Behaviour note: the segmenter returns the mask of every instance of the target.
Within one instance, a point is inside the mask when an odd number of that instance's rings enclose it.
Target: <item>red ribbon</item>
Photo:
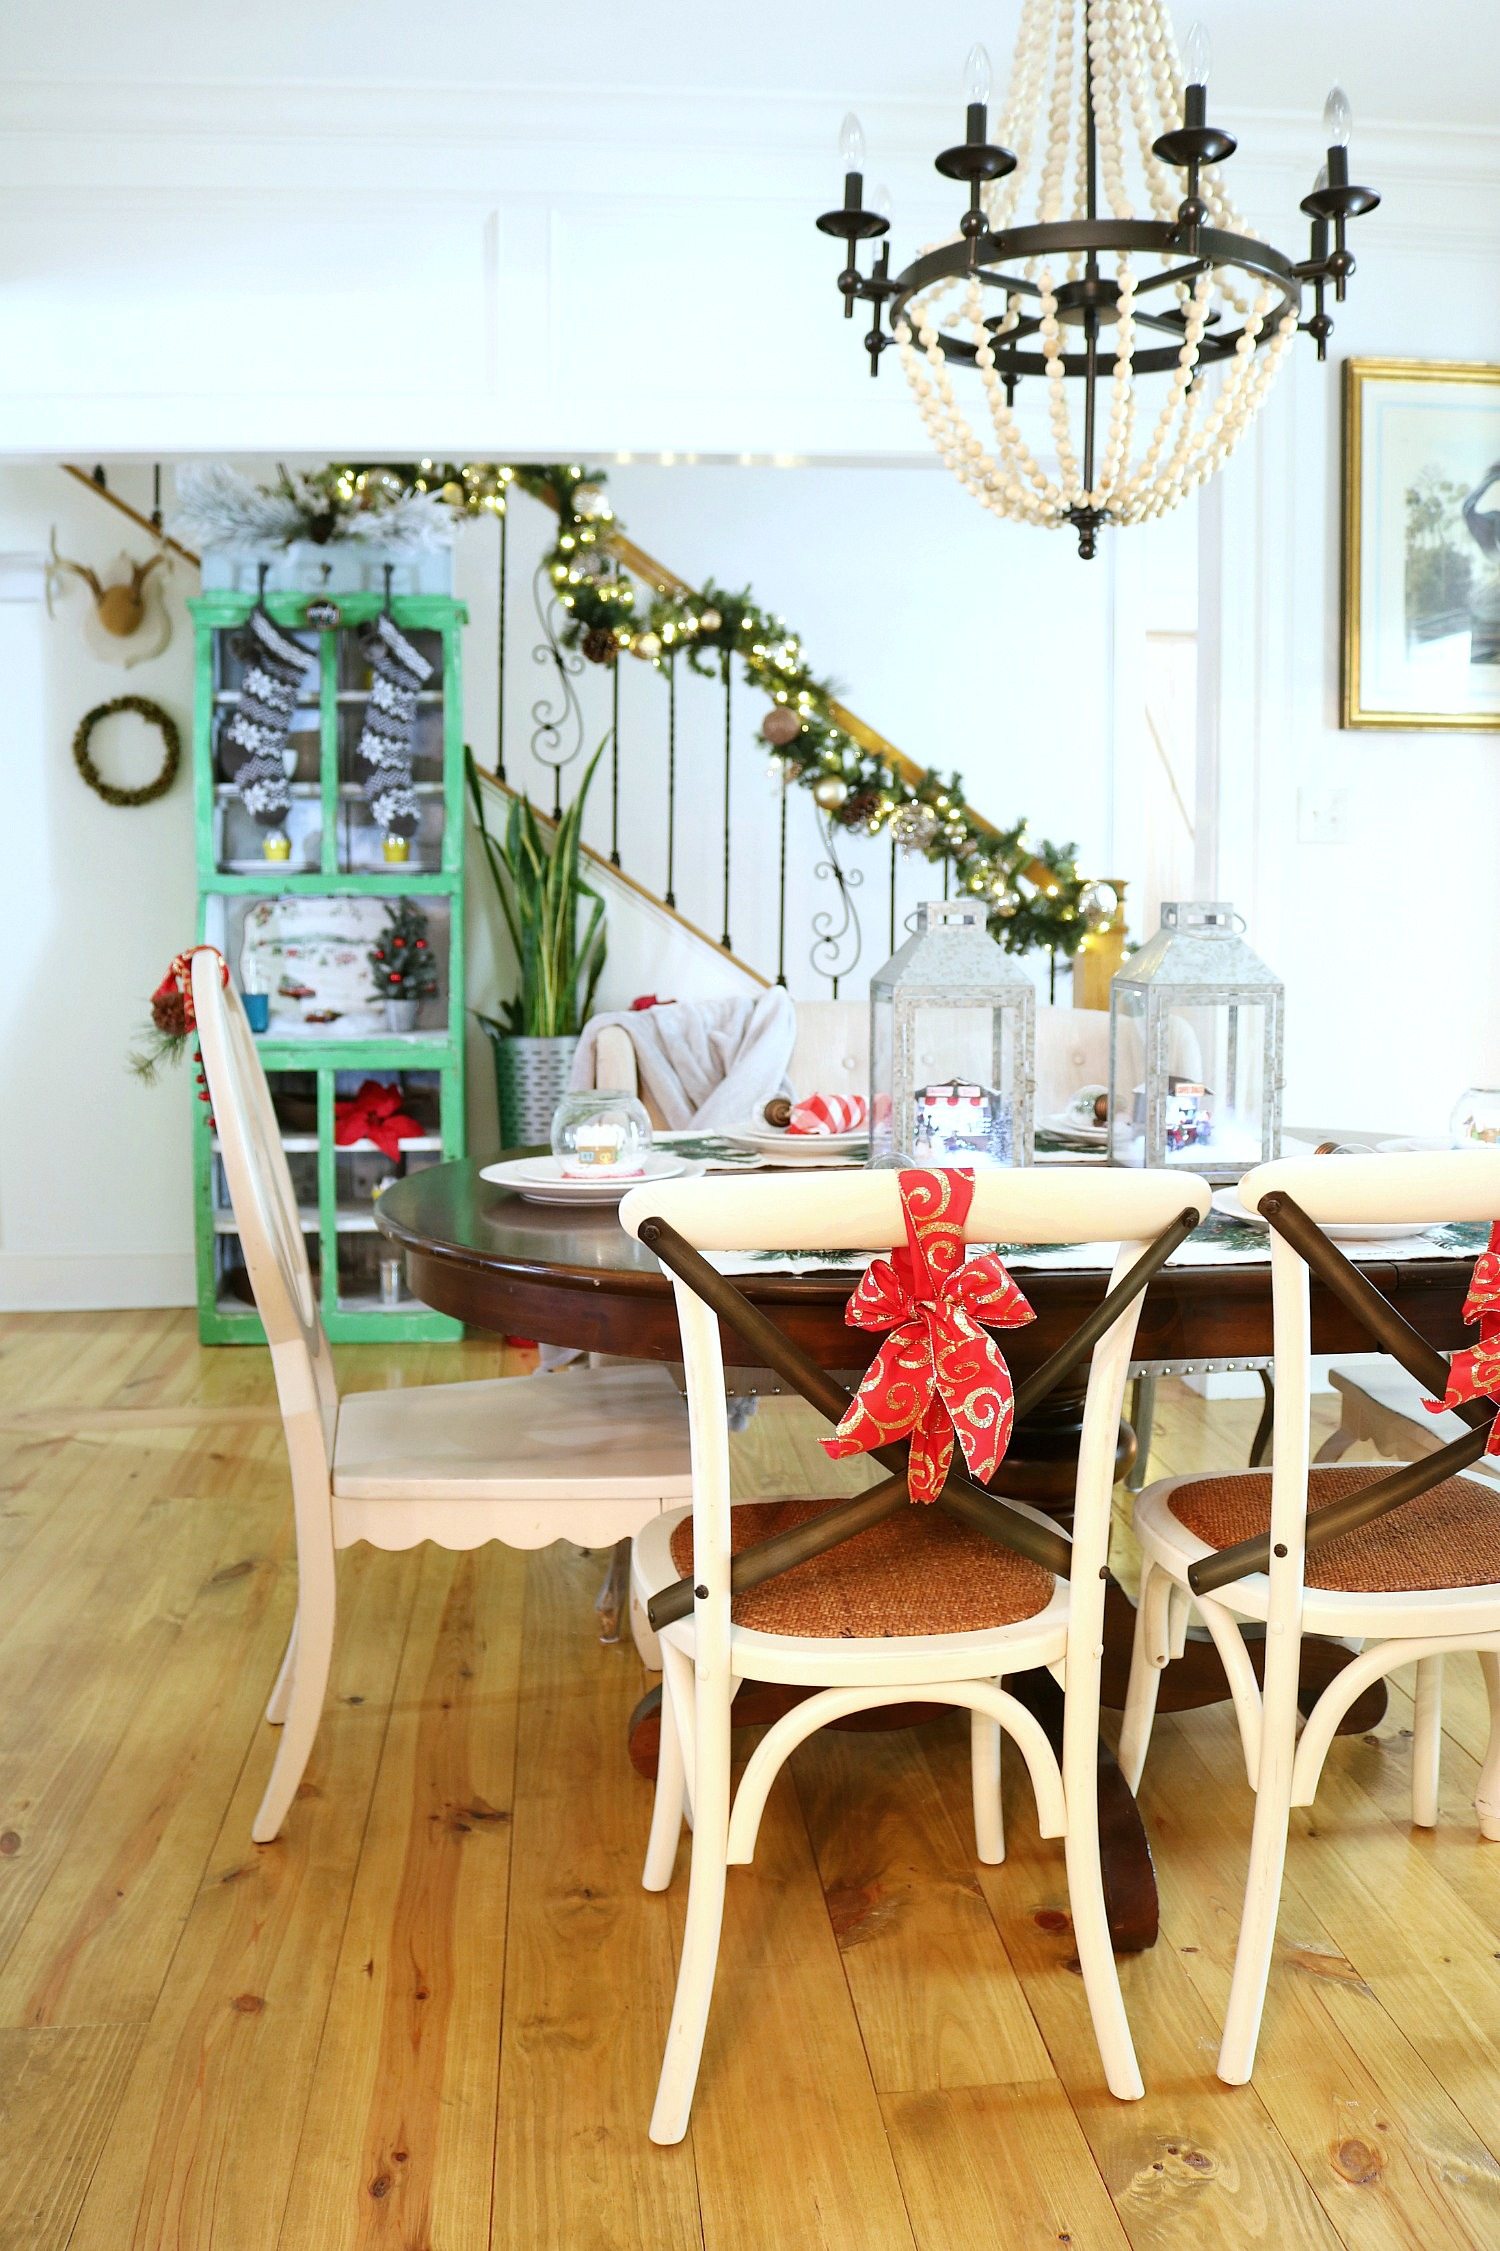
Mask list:
[[[983,1483],[992,1478],[1009,1445],[1014,1409],[1013,1385],[1005,1359],[985,1328],[1021,1326],[1036,1316],[996,1254],[966,1261],[963,1228],[975,1191],[971,1173],[944,1171],[902,1171],[900,1183],[907,1243],[870,1265],[847,1306],[848,1325],[892,1332],[881,1346],[834,1436],[821,1442],[834,1459],[879,1448],[910,1435],[908,1486],[911,1501],[936,1501],[947,1478],[956,1434],[970,1473]]]
[[[353,1096],[335,1101],[335,1144],[344,1148],[369,1139],[392,1160],[399,1158],[401,1141],[420,1136],[424,1128],[401,1108],[402,1097],[398,1088],[367,1078]]]
[[[1448,1386],[1441,1401],[1423,1401],[1428,1411],[1435,1414],[1473,1400],[1500,1398],[1500,1221],[1491,1226],[1487,1248],[1477,1259],[1463,1310],[1464,1324],[1479,1327],[1479,1344],[1455,1353],[1450,1361]],[[1491,1455],[1500,1454],[1500,1417],[1496,1417],[1485,1451]]]

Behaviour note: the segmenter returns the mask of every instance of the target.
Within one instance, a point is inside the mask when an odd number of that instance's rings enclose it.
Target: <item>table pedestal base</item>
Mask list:
[[[1158,1898],[1150,1846],[1137,1804],[1106,1744],[1100,1743],[1098,1772],[1100,1844],[1106,1904],[1112,1940],[1117,1952],[1136,1952],[1152,1947],[1158,1934]],[[1159,1691],[1158,1715],[1200,1708],[1227,1700],[1228,1686],[1213,1643],[1189,1642],[1183,1657],[1166,1668]],[[1134,1609],[1122,1591],[1111,1583],[1106,1606],[1103,1699],[1107,1709],[1123,1707],[1133,1637]],[[813,1691],[781,1684],[745,1681],[732,1707],[735,1727],[766,1726]],[[1042,1670],[1006,1678],[1006,1687],[1033,1713],[1060,1754],[1064,1696],[1049,1673]],[[641,1700],[630,1717],[628,1745],[631,1762],[644,1777],[654,1780],[659,1745],[661,1688],[657,1684]],[[1302,1648],[1300,1704],[1306,1713],[1332,1678],[1350,1661],[1351,1652],[1336,1643],[1309,1639]],[[935,1716],[931,1704],[892,1704],[852,1714],[829,1724],[857,1732],[919,1725]],[[1362,1734],[1379,1723],[1386,1705],[1384,1682],[1377,1682],[1352,1705],[1338,1732]],[[1259,1670],[1259,1644],[1251,1644],[1251,1655]]]

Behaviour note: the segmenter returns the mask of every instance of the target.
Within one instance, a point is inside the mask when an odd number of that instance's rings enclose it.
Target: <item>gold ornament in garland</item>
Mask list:
[[[174,783],[180,761],[180,735],[174,720],[157,702],[140,696],[126,695],[97,706],[85,715],[73,737],[72,753],[78,772],[87,785],[108,805],[124,808],[139,807],[164,796]],[[160,730],[165,748],[162,766],[153,780],[137,788],[126,788],[106,782],[95,767],[90,750],[91,737],[97,724],[122,712],[133,712]]]
[[[337,491],[356,492],[379,478],[384,489],[435,495],[461,514],[505,514],[512,485],[556,510],[559,529],[543,563],[564,616],[559,637],[591,662],[608,666],[624,654],[661,666],[681,655],[703,676],[722,680],[725,654],[739,657],[746,675],[772,702],[759,730],[784,783],[805,787],[839,825],[869,837],[889,832],[899,848],[951,869],[956,889],[987,901],[994,935],[1013,954],[1044,947],[1071,957],[1088,931],[1073,848],[1031,839],[1025,821],[997,830],[970,813],[959,774],[923,773],[916,779],[845,724],[831,685],[809,670],[799,640],[781,617],[760,608],[747,589],[736,594],[709,581],[698,591],[675,585],[646,594],[614,547],[622,532],[606,494],[604,472],[576,465],[424,462],[332,465],[320,474]]]

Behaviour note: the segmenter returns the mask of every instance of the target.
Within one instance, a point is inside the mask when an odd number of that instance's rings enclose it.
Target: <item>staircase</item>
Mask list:
[[[557,526],[543,501],[513,485],[505,514],[464,524],[454,552],[457,590],[470,608],[465,727],[487,786],[502,794],[523,791],[543,814],[560,812],[598,744],[606,743],[584,819],[585,846],[609,905],[610,958],[600,1002],[616,1007],[645,992],[680,998],[782,982],[798,999],[855,997],[910,927],[918,902],[946,889],[947,871],[900,849],[887,832],[871,839],[834,823],[805,788],[784,786],[755,735],[767,705],[732,659],[720,679],[704,679],[685,663],[592,665],[559,637],[565,616],[544,561]],[[1106,927],[1089,933],[1073,965],[1044,953],[1030,957],[1042,996],[1100,1008],[1126,943],[1123,911]],[[503,974],[504,934],[497,924],[478,934],[470,978],[476,1006],[490,1008]],[[609,543],[642,589],[692,591],[670,568],[618,532]],[[915,783],[925,771],[849,709],[836,704],[832,716],[853,739]],[[151,519],[85,470],[66,465],[102,501],[157,537]]]
[[[515,486],[486,560],[483,523],[460,543],[460,583],[476,623],[491,615],[498,656],[493,708],[470,734],[489,787],[527,794],[540,811],[560,812],[596,746],[606,743],[584,819],[585,844],[609,901],[611,962],[605,978],[610,1006],[648,991],[679,998],[777,981],[799,998],[859,997],[871,972],[901,943],[920,901],[946,892],[948,871],[898,847],[888,832],[872,839],[833,822],[807,789],[780,782],[768,743],[757,756],[756,731],[768,705],[732,661],[721,680],[701,678],[684,661],[659,667],[624,656],[613,666],[593,665],[560,638],[565,616],[543,561],[557,528],[544,503]],[[1109,928],[1089,933],[1075,965],[1043,954],[1032,959],[1041,995],[1101,1007],[1125,942],[1123,911]],[[692,593],[687,583],[637,544],[617,533],[609,544],[642,588]],[[836,722],[856,741],[915,783],[925,771],[849,709],[835,705]]]

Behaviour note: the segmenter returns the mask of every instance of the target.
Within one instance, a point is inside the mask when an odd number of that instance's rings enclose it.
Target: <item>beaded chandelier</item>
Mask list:
[[[1300,207],[1312,222],[1308,257],[1298,262],[1253,236],[1222,188],[1221,168],[1238,144],[1207,120],[1208,39],[1196,25],[1179,54],[1165,0],[1025,0],[1009,92],[993,142],[989,133],[990,59],[973,48],[965,70],[966,137],[935,159],[938,172],[969,187],[958,231],[891,274],[887,196],[864,197],[864,132],[851,114],[840,133],[845,199],[816,224],[848,244],[848,262],[838,281],[848,317],[861,299],[874,309],[865,343],[872,375],[894,345],[935,448],[963,485],[994,514],[1034,525],[1075,527],[1081,556],[1094,555],[1100,526],[1136,524],[1166,513],[1221,466],[1260,406],[1295,332],[1304,328],[1324,359],[1331,325],[1324,290],[1341,300],[1355,264],[1345,245],[1346,223],[1380,200],[1348,179],[1349,103],[1336,87],[1325,105],[1327,163]],[[1021,433],[1014,407],[1019,384],[1043,383],[1056,460],[1039,459]],[[952,384],[954,366],[975,371],[990,430],[979,435]],[[859,242],[880,242],[870,273],[859,271]],[[1312,290],[1315,311],[1301,320],[1304,285]],[[1164,378],[1154,399],[1142,378]]]

